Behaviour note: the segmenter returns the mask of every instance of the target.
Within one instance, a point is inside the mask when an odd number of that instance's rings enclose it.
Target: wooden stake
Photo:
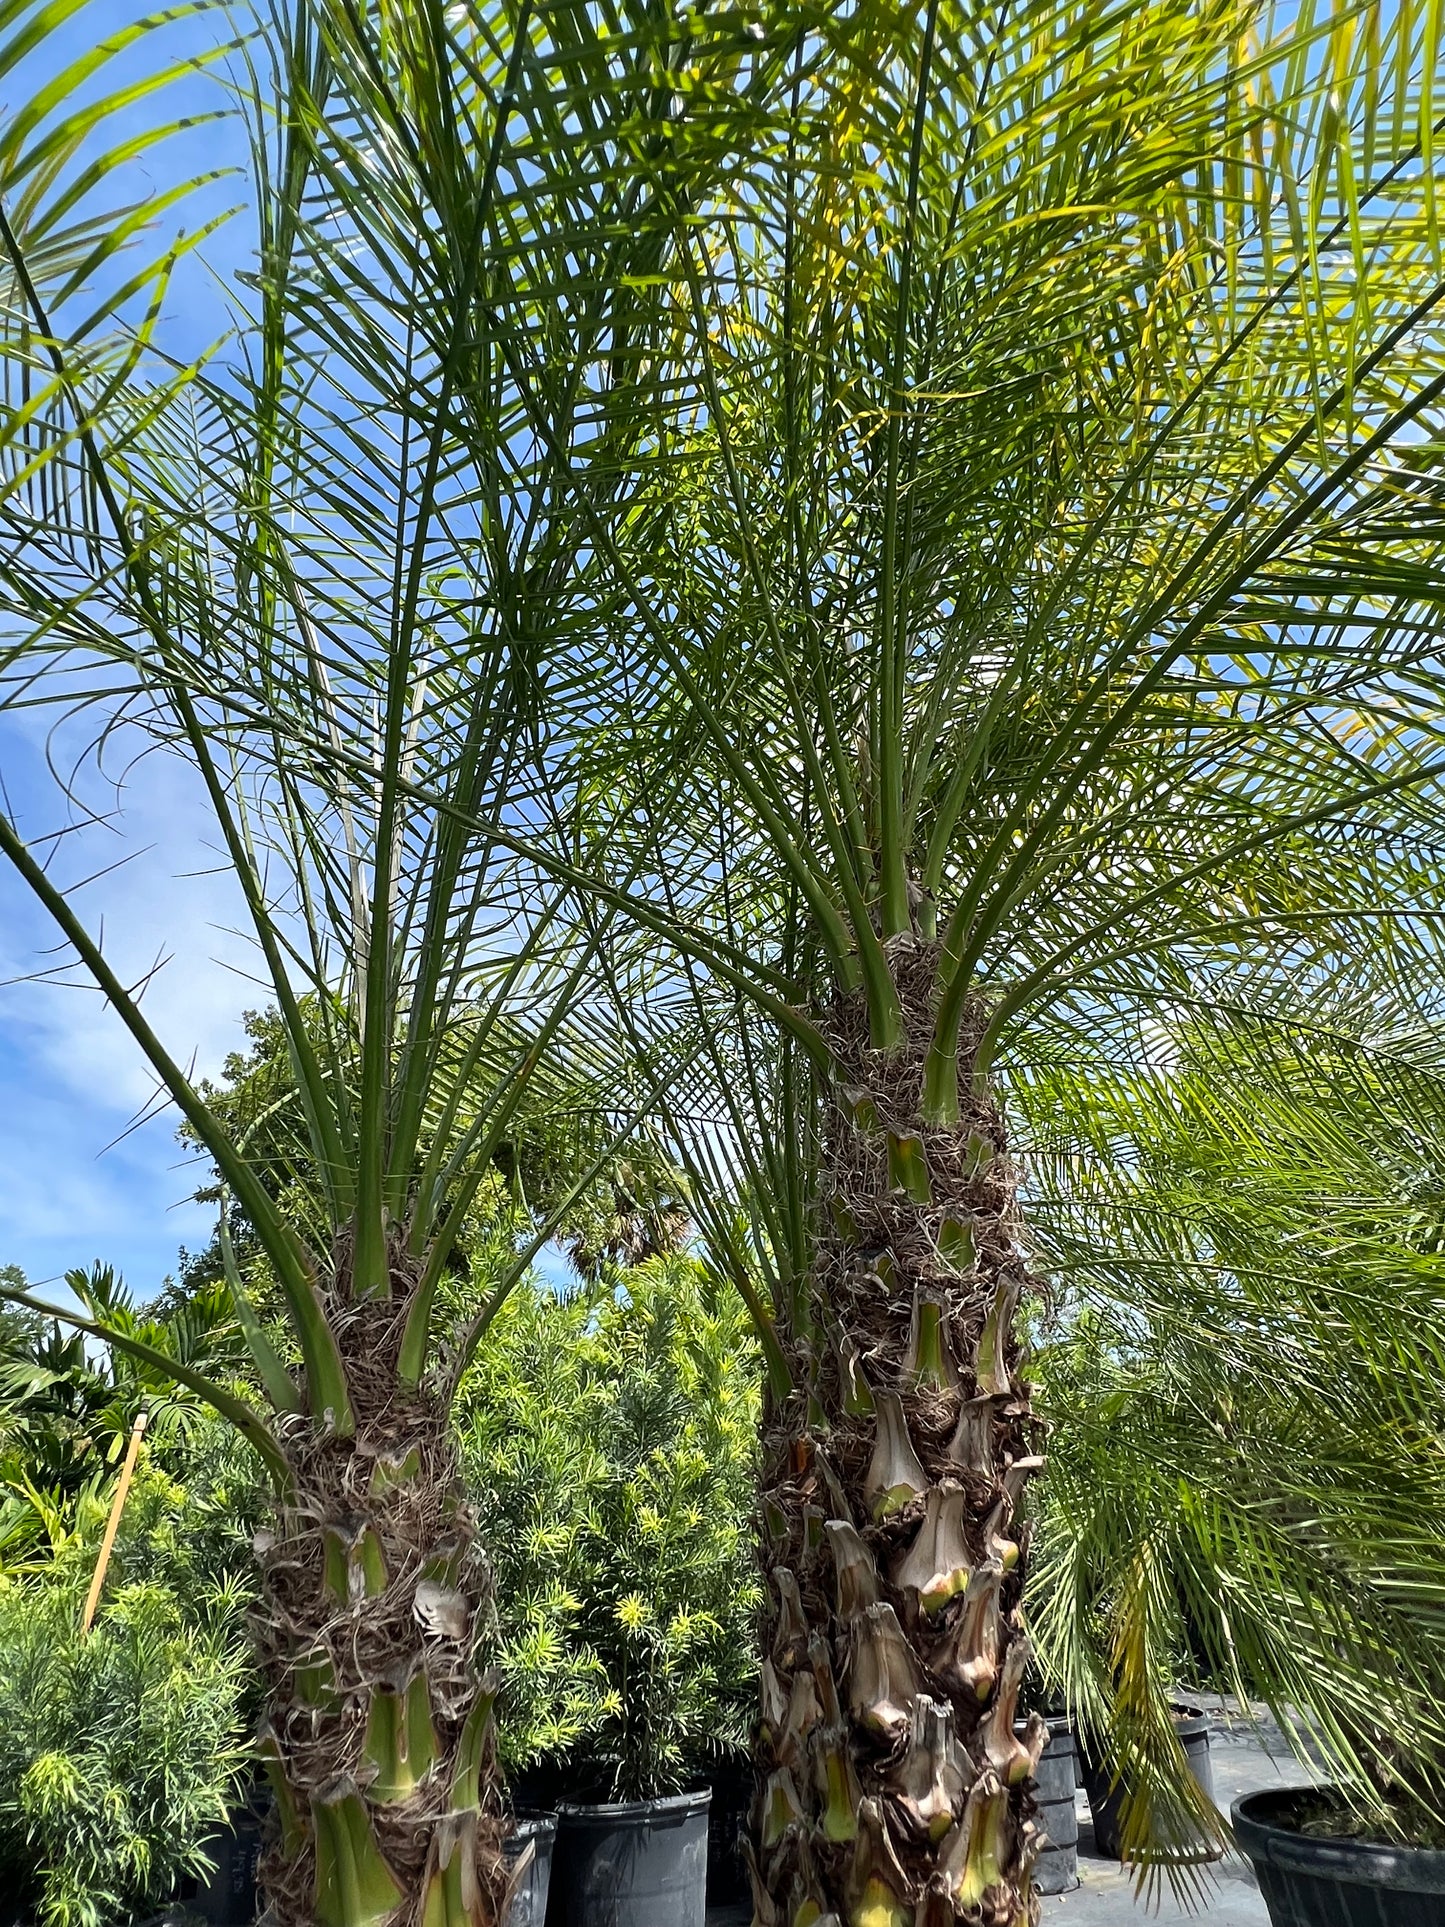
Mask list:
[[[147,1423],[147,1413],[143,1408],[136,1416],[84,1610],[81,1627],[82,1635],[89,1632],[97,1607],[114,1542],[132,1479],[142,1439]]]

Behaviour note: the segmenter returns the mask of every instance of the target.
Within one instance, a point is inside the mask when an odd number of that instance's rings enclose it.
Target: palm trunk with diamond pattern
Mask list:
[[[1038,1917],[1029,1874],[1038,1839],[1030,1788],[1046,1731],[1041,1721],[1017,1722],[1019,1688],[1029,1654],[1018,1611],[1028,1539],[1020,1517],[1024,1485],[1040,1465],[1013,1325],[1028,1278],[1001,1113],[990,1093],[974,1093],[957,1128],[930,1128],[921,1114],[922,1063],[931,1032],[936,952],[913,944],[893,956],[908,1029],[904,1048],[886,1055],[870,1049],[862,1000],[840,999],[827,1018],[837,1065],[807,1301],[783,1337],[797,1389],[765,1414],[762,1521],[769,1584],[752,1853],[756,1927],[1014,1927]],[[959,1050],[966,1090],[976,1012],[969,1012]]]
[[[415,1286],[414,1269],[399,1257],[390,1300],[349,1303],[345,1245],[327,1310],[341,1346],[356,1423],[354,1436],[331,1437],[300,1418],[285,1443],[295,1488],[272,1529],[258,1536],[265,1608],[259,1634],[270,1699],[262,1752],[277,1796],[273,1836],[261,1869],[269,1921],[276,1927],[497,1927],[505,1912],[501,1808],[494,1767],[493,1679],[479,1675],[474,1657],[490,1594],[490,1577],[462,1491],[446,1411],[432,1393],[403,1385],[397,1368],[401,1329]]]

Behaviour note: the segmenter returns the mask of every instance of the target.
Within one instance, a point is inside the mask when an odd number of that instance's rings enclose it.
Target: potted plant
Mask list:
[[[549,1914],[554,1927],[701,1927],[705,1897],[711,1772],[742,1751],[757,1692],[751,1630],[759,1602],[748,1527],[757,1405],[756,1356],[741,1303],[688,1256],[673,1255],[605,1273],[594,1287],[561,1299],[539,1286],[514,1294],[462,1389],[459,1416],[464,1462],[496,1559],[502,1689],[499,1718],[501,1754],[519,1804],[560,1808]]]
[[[96,757],[97,807],[39,771],[0,806],[0,868],[35,903],[195,1135],[285,1317],[277,1332],[236,1296],[252,1357],[243,1389],[179,1359],[162,1362],[250,1441],[270,1479],[257,1620],[280,1826],[262,1871],[269,1909],[287,1927],[364,1927],[389,1916],[489,1922],[506,1907],[489,1683],[472,1662],[489,1609],[488,1568],[456,1475],[449,1397],[510,1279],[447,1326],[434,1315],[468,1215],[521,1106],[563,1060],[568,1026],[598,1088],[578,1122],[622,1143],[666,1064],[636,1080],[581,1008],[602,935],[564,894],[592,840],[613,830],[605,794],[554,776],[552,742],[576,740],[556,618],[590,603],[600,549],[574,503],[629,517],[619,462],[653,431],[651,392],[671,379],[644,343],[677,234],[762,152],[797,86],[791,38],[745,33],[741,16],[631,9],[623,32],[590,9],[373,10],[330,2],[244,10],[247,55],[215,97],[251,131],[253,240],[231,250],[200,333],[226,342],[214,355],[169,323],[166,285],[211,227],[172,219],[188,187],[173,171],[150,205],[149,246],[131,248],[150,188],[129,183],[177,119],[159,106],[141,147],[121,125],[128,102],[209,65],[166,19],[125,27],[78,61],[67,12],[22,0],[0,69],[28,97],[4,132],[2,380],[37,403],[0,424],[4,696],[66,686],[67,725],[126,755],[170,756],[206,825],[275,1016],[299,1103],[300,1155],[316,1182],[298,1197],[275,1165],[271,1130],[234,1131],[191,1074],[197,1040],[130,951],[158,935],[137,890],[108,918],[78,890],[103,835],[107,870],[133,822]],[[530,369],[514,363],[498,390],[469,345],[532,330],[556,291],[586,289],[561,335],[573,364],[539,417]],[[659,73],[707,73],[700,128],[669,153],[676,116]],[[431,154],[400,199],[377,186],[372,157]],[[154,1364],[147,1340],[60,1306],[56,1314]],[[145,71],[84,94],[89,76],[140,53]],[[390,241],[360,231],[385,207],[398,219]],[[580,403],[605,361],[608,396]],[[436,149],[433,112],[457,132]],[[185,125],[213,118],[188,98]]]
[[[1437,1804],[1394,1792],[1369,1811],[1332,1786],[1260,1790],[1236,1800],[1231,1813],[1237,1844],[1253,1867],[1274,1927],[1294,1927],[1297,1922],[1329,1921],[1333,1927],[1372,1927],[1385,1920],[1393,1927],[1441,1927],[1445,1920],[1445,1834]]]
[[[1445,1646],[1438,1579],[1445,1506],[1439,1463],[1438,1376],[1427,1339],[1437,1322],[1442,1259],[1440,1172],[1445,1156],[1430,1067],[1350,1035],[1348,1008],[1322,1006],[1320,1030],[1305,1036],[1263,1015],[1217,1009],[1175,1020],[1151,1084],[1099,1092],[1097,1143],[1130,1142],[1127,1164],[1095,1153],[1071,1197],[1044,1155],[1060,1095],[1041,1077],[1029,1094],[1039,1192],[1057,1201],[1038,1218],[1061,1290],[1054,1327],[1034,1331],[1037,1399],[1052,1423],[1049,1477],[1040,1484],[1028,1605],[1034,1640],[1110,1771],[1136,1797],[1122,1827],[1132,1857],[1160,1857],[1151,1799],[1186,1767],[1187,1726],[1163,1718],[1182,1678],[1269,1708],[1300,1757],[1310,1756],[1336,1790],[1270,1790],[1235,1807],[1235,1832],[1280,1923],[1440,1920]],[[1218,1070],[1229,1056],[1238,1088],[1226,1098]]]
[[[1162,1017],[1212,996],[1216,971],[1244,957],[1256,1001],[1301,1012],[1311,984],[1408,925],[1383,785],[1415,780],[1395,755],[1412,731],[1374,676],[1416,605],[1389,491],[1416,487],[1415,454],[1376,455],[1428,390],[1403,350],[1412,271],[1385,197],[1386,161],[1373,99],[1436,61],[1434,36],[1401,29],[1391,68],[1363,49],[1336,93],[1294,12],[1260,27],[1142,4],[1109,15],[927,6],[820,10],[849,75],[789,144],[775,183],[720,241],[700,238],[678,306],[696,359],[656,435],[653,475],[629,490],[609,648],[596,650],[586,778],[634,801],[613,874],[660,874],[671,954],[655,965],[659,1012],[690,987],[713,1053],[677,1095],[677,1131],[719,1198],[715,1243],[753,1286],[769,1360],[760,1487],[770,1597],[764,1639],[793,1720],[768,1724],[772,1819],[758,1845],[758,1920],[1024,1918],[1030,1905],[1033,1736],[1016,1751],[997,1685],[1026,1664],[1021,1499],[1044,1457],[1018,1315],[1041,1284],[1026,1226],[1049,1188],[1016,1164],[1021,1085],[1068,1080],[1060,1159],[1115,1149],[1096,1122],[1109,1083],[1146,1082]],[[1361,332],[1383,373],[1368,438],[1345,427],[1355,405],[1301,265],[1323,236],[1372,308]],[[1382,183],[1360,238],[1320,172],[1339,127],[1341,170]],[[1267,114],[1290,133],[1258,163],[1246,145]],[[1320,686],[1371,690],[1324,726]],[[1381,852],[1378,886],[1349,877],[1350,855]],[[1136,1273],[1123,1300],[1138,1311],[1151,1279]],[[684,765],[678,808],[658,805]]]
[[[1093,1824],[1095,1850],[1111,1859],[1124,1859],[1124,1817],[1132,1802],[1137,1804],[1138,1795],[1126,1765],[1110,1763],[1104,1754],[1085,1745],[1079,1756]],[[1185,1763],[1204,1800],[1213,1806],[1214,1792],[1209,1748],[1211,1720],[1201,1707],[1175,1701],[1168,1708],[1175,1738],[1183,1754]],[[1190,1825],[1187,1814],[1182,1827],[1154,1818],[1152,1845],[1178,1860],[1219,1858],[1222,1848],[1212,1836]]]

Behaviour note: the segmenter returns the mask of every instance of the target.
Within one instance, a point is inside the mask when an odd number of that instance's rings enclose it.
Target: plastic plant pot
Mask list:
[[[1318,1788],[1267,1789],[1236,1800],[1231,1813],[1237,1846],[1252,1864],[1273,1927],[1445,1927],[1445,1851],[1307,1834],[1297,1828],[1299,1802]]]
[[[1075,1802],[1076,1755],[1073,1731],[1068,1717],[1048,1717],[1049,1739],[1039,1760],[1033,1791],[1038,1805],[1037,1823],[1044,1837],[1032,1872],[1036,1889],[1048,1897],[1069,1892],[1079,1885],[1077,1846],[1078,1830]],[[1017,1722],[1016,1731],[1023,1734],[1024,1722]]]
[[[741,1843],[746,1834],[749,1816],[755,1793],[755,1778],[752,1760],[747,1755],[726,1755],[708,1773],[713,1795],[708,1820],[707,1906],[739,1905],[750,1900],[750,1888]]]
[[[1121,1858],[1121,1814],[1128,1787],[1123,1781],[1112,1781],[1107,1770],[1084,1755],[1083,1780],[1093,1818],[1096,1852],[1111,1859]],[[1181,1705],[1174,1708],[1176,1733],[1184,1750],[1190,1773],[1211,1804],[1214,1798],[1212,1767],[1209,1754],[1211,1720],[1200,1709]],[[1182,1845],[1173,1857],[1182,1862],[1219,1859],[1221,1849],[1201,1842],[1196,1848]]]
[[[206,1850],[214,1867],[198,1881],[194,1895],[186,1901],[186,1911],[207,1923],[209,1927],[248,1927],[256,1920],[258,1908],[258,1871],[262,1848],[263,1813],[259,1805],[250,1805],[233,1813],[229,1825],[220,1829],[206,1842]]]
[[[520,1813],[512,1832],[504,1843],[504,1852],[509,1868],[513,1868],[530,1847],[531,1857],[513,1892],[510,1909],[503,1927],[544,1927],[548,1908],[550,1880],[558,1822],[556,1813]]]
[[[546,1927],[704,1927],[708,1841],[708,1814],[712,1789],[629,1804],[560,1806]]]

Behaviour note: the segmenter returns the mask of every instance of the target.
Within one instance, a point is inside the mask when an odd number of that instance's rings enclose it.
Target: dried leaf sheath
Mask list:
[[[1014,1515],[1024,1482],[1041,1464],[1011,1323],[1029,1276],[1018,1239],[1016,1188],[1001,1117],[991,1096],[975,1096],[957,1127],[930,1128],[921,1115],[923,1060],[932,1031],[936,951],[914,942],[889,946],[905,1012],[906,1045],[895,1054],[872,1051],[861,999],[839,999],[827,1023],[840,1074],[826,1134],[823,1183],[807,1309],[784,1339],[797,1390],[765,1418],[763,1514],[776,1528],[763,1547],[771,1578],[766,1715],[758,1737],[762,1792],[755,1862],[756,1913],[762,1927],[836,1919],[864,1927],[970,1920],[1001,1927],[1036,1916],[1027,1878],[1035,1843],[1028,1782],[1040,1741],[1036,1729],[1015,1740],[1013,1710],[1026,1649],[1019,1618],[1027,1535]],[[833,1715],[803,1719],[794,1709],[819,1705],[819,1679],[834,1698]],[[960,1057],[980,1025],[979,1011],[969,1009]]]

